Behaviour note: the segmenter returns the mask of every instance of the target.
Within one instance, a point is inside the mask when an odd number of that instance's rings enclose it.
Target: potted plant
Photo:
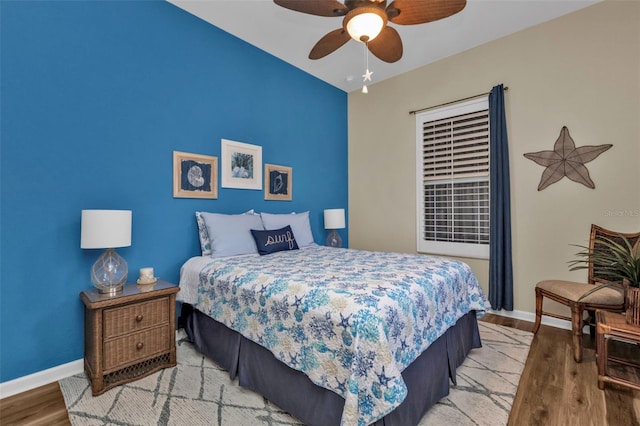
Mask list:
[[[597,249],[591,250],[587,247],[577,246],[584,249],[577,253],[578,259],[569,262],[570,270],[588,269],[591,263],[598,274],[608,282],[596,286],[580,298],[582,298],[604,287],[624,285],[625,294],[626,318],[628,323],[640,326],[640,238],[633,244],[625,235],[618,235],[615,239],[602,236],[594,240],[594,245]]]

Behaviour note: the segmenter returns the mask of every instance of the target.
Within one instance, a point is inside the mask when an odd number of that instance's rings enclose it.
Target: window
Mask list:
[[[489,258],[489,135],[488,98],[484,97],[416,114],[417,181],[418,252],[466,257]]]

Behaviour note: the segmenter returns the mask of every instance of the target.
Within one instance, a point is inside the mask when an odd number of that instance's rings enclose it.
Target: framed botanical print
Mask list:
[[[292,200],[292,167],[281,166],[270,164],[265,164],[264,172],[265,176],[265,186],[264,190],[265,196],[265,200],[284,200],[288,201]]]
[[[178,198],[199,198],[218,199],[218,158],[214,156],[210,156],[174,151],[173,154],[173,197]]]
[[[222,187],[226,188],[249,189],[262,190],[262,147],[244,143],[222,139],[221,144],[221,179]]]

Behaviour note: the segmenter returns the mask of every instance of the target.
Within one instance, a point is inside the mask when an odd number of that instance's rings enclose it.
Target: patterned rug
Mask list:
[[[240,387],[236,382],[229,379],[228,373],[195,350],[180,331],[177,337],[178,365],[134,382],[114,388],[97,397],[92,397],[85,374],[80,374],[61,380],[60,385],[72,425],[216,425],[220,426],[301,425],[299,421],[254,392]],[[458,385],[451,387],[450,395],[439,402],[425,415],[419,425],[506,425],[511,407],[533,336],[531,333],[479,321],[483,347],[472,351],[457,372]]]

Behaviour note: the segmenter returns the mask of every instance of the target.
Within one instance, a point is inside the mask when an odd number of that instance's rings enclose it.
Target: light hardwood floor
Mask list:
[[[577,364],[573,361],[570,332],[542,325],[534,339],[531,348],[509,419],[509,426],[537,425],[548,426],[592,425],[597,426],[640,426],[640,392],[614,385],[607,385],[603,392],[597,388],[597,373],[593,340],[585,336],[584,362]],[[62,395],[56,382],[27,392],[0,400],[0,426],[29,425],[70,426]],[[488,314],[481,320],[528,331],[534,327],[531,323]],[[640,360],[640,348],[621,344],[619,348],[611,348]],[[638,371],[626,370],[620,373],[639,381]]]

